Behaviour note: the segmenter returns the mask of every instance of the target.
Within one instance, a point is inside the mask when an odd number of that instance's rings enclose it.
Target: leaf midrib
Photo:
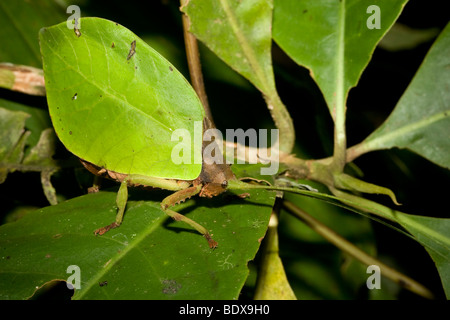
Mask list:
[[[239,26],[235,15],[229,5],[228,0],[220,0],[220,4],[225,13],[232,30],[237,39],[239,44],[241,47],[244,54],[248,61],[251,68],[254,72],[257,78],[261,81],[262,86],[263,87],[259,89],[266,94],[272,93],[273,89],[265,75],[259,63],[255,53],[252,48],[248,43],[248,41],[246,37],[243,33]],[[254,83],[258,88],[259,86]]]
[[[408,124],[390,132],[381,135],[372,139],[368,138],[367,142],[363,142],[365,150],[372,151],[384,148],[391,145],[393,140],[394,142],[398,136],[399,137],[404,136],[412,132],[415,132],[433,123],[449,117],[450,115],[450,109],[437,113],[436,113],[431,116],[415,122]]]
[[[165,221],[164,217],[160,217],[157,221],[153,221],[148,227],[141,232],[130,242],[122,250],[113,257],[111,259],[109,263],[107,261],[107,265],[103,267],[98,269],[99,271],[96,275],[90,278],[83,287],[79,294],[75,293],[75,299],[81,300],[84,296],[90,292],[90,289],[97,285],[104,276],[106,274],[110,271],[112,267],[116,265],[122,258],[126,257],[127,253],[134,249],[138,248],[138,245],[150,234],[157,228],[161,226]],[[116,241],[116,240],[108,238],[104,239],[111,240]]]

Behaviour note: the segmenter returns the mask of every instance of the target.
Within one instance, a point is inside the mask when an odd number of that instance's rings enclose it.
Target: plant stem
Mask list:
[[[365,212],[369,212],[377,216],[388,220],[394,222],[398,223],[395,212],[395,210],[389,208],[376,202],[339,190],[335,188],[329,187],[330,191],[342,202],[348,205],[357,209]]]
[[[213,118],[209,105],[205,88],[201,66],[197,39],[193,34],[189,32],[190,24],[190,19],[186,14],[182,14],[182,18],[185,44],[187,59],[192,85],[198,96],[202,104],[205,113],[205,117],[203,123],[203,132],[209,129],[215,128],[215,124]],[[227,179],[233,177],[234,179],[234,175],[230,168],[227,164],[224,157],[222,164],[216,164],[210,165],[203,163],[202,170],[202,175],[204,174],[209,177],[221,175]],[[203,149],[207,147],[208,145],[216,143],[216,141],[207,141],[203,140]],[[188,0],[180,0],[181,7],[187,4]]]
[[[205,115],[209,123],[207,128],[213,128],[215,127],[211,111],[209,105],[205,88],[201,66],[199,53],[197,39],[193,34],[189,32],[190,22],[189,18],[186,14],[182,14],[182,18],[185,44],[187,59],[191,80],[192,85],[198,96],[203,106],[205,113]],[[185,0],[180,1],[181,6],[185,5],[184,4]]]
[[[264,95],[269,111],[275,124],[279,131],[279,148],[281,152],[288,154],[292,152],[295,142],[295,130],[293,122],[291,117],[286,107],[283,103],[279,97],[277,92],[275,90],[268,95]]]
[[[349,148],[348,149],[346,155],[346,162],[349,163],[363,154],[369,151],[366,147],[364,143],[360,143],[358,144],[353,146]]]
[[[42,69],[40,69],[28,66],[9,64],[11,63],[0,63],[0,87],[15,91],[16,91],[31,95],[44,96],[46,95],[44,78]]]
[[[391,268],[375,258],[369,255],[345,239],[303,210],[288,201],[284,201],[283,206],[296,217],[304,222],[315,231],[327,240],[340,249],[359,261],[367,265],[377,265],[382,272],[382,275],[392,280],[401,286],[425,298],[433,299],[433,295],[429,290],[419,283],[403,274]]]
[[[346,110],[345,100],[346,101],[344,81],[345,77],[344,62],[345,64],[345,38],[344,40],[345,32],[345,10],[346,6],[345,3],[341,3],[339,17],[339,38],[336,58],[337,60],[337,68],[335,76],[336,82],[336,88],[334,104],[332,107],[332,115],[334,122],[335,129],[334,134],[334,149],[332,169],[333,171],[338,173],[342,172],[346,162],[346,130],[345,126]]]

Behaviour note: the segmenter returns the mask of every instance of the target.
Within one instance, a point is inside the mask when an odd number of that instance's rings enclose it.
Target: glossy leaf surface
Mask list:
[[[202,236],[185,224],[171,221],[160,209],[159,199],[161,195],[148,193],[134,193],[129,201],[123,225],[97,238],[92,231],[98,227],[109,223],[115,214],[115,193],[105,192],[78,197],[55,206],[47,207],[31,213],[16,222],[0,226],[0,299],[27,299],[40,287],[51,280],[66,280],[74,273],[66,271],[70,265],[79,266],[81,288],[75,292],[74,299],[237,299],[248,274],[247,262],[254,257],[267,228],[275,193],[252,191],[250,198],[244,199],[230,195],[222,199],[197,199],[183,205],[181,212],[209,229],[220,247],[212,251]]]
[[[330,112],[334,118],[337,111],[345,108],[345,102],[349,89],[356,85],[362,73],[369,61],[377,43],[395,21],[407,0],[398,1],[382,0],[372,3],[366,1],[350,0],[337,1],[333,0],[309,0],[305,1],[287,0],[275,0],[274,7],[273,38],[277,43],[294,61],[310,70],[312,76],[321,90],[327,103]],[[378,29],[376,23],[376,17],[380,23]],[[374,9],[373,3],[379,8]],[[378,17],[374,16],[378,12]]]
[[[439,165],[450,169],[450,155],[448,151],[450,147],[450,71],[450,23],[442,32],[425,58],[420,68],[394,110],[384,124],[375,131],[359,146],[364,152],[395,147],[406,148],[411,150]]]
[[[48,103],[51,116],[56,133],[67,149],[79,157],[101,167],[121,173],[130,174],[140,174],[153,177],[190,180],[197,178],[201,169],[201,154],[203,109],[197,96],[188,82],[170,63],[129,30],[114,22],[97,18],[81,18],[80,23],[79,37],[73,29],[68,29],[65,22],[49,28],[43,28],[40,33],[40,41],[44,67]],[[180,143],[183,147],[190,164],[176,164],[172,159],[172,150]],[[177,129],[181,130],[182,136],[176,135],[172,142],[172,135]],[[195,123],[199,129],[195,132]]]

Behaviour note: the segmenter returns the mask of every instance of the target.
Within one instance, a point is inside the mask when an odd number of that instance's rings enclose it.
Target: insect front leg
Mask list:
[[[126,179],[121,183],[116,199],[116,204],[118,208],[118,211],[116,215],[116,219],[114,222],[107,226],[95,230],[95,235],[102,235],[108,231],[114,228],[119,227],[122,222],[124,213],[128,198],[128,190],[127,181]]]
[[[135,174],[131,174],[123,178],[116,198],[116,202],[118,209],[115,221],[109,225],[98,229],[94,231],[95,235],[102,235],[112,229],[120,226],[122,222],[128,198],[128,185],[137,185],[148,186],[175,191],[179,190],[183,190],[189,187],[189,183],[185,181],[168,180],[159,178],[150,177],[142,175]],[[111,171],[107,173],[111,176],[112,172]],[[118,176],[115,172],[114,177]]]
[[[176,192],[165,198],[161,203],[162,210],[176,221],[182,221],[190,225],[207,239],[210,248],[217,248],[217,242],[213,240],[207,229],[191,219],[168,208],[171,207],[178,203],[182,202],[191,197],[198,194],[203,189],[201,184],[195,186],[189,187],[189,183],[185,181],[168,180],[143,176],[141,175],[130,175],[122,181],[116,198],[116,202],[118,209],[115,221],[109,225],[98,229],[94,233],[97,235],[102,235],[112,229],[120,226],[122,222],[128,198],[128,184],[133,185],[140,185],[157,187],[159,188],[176,191]]]

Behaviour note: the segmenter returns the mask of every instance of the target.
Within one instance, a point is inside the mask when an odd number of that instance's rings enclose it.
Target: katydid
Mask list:
[[[54,128],[59,138],[68,150],[80,158],[84,165],[90,172],[121,182],[116,201],[118,209],[115,221],[108,226],[97,229],[94,233],[101,235],[122,223],[128,196],[128,187],[140,185],[176,191],[161,202],[161,209],[175,220],[186,222],[200,232],[208,241],[210,247],[215,248],[217,244],[206,229],[194,221],[170,209],[174,205],[197,194],[204,197],[211,197],[224,192],[228,179],[236,179],[227,165],[215,166],[192,160],[201,159],[203,146],[202,137],[190,139],[194,130],[194,121],[201,121],[206,127],[203,108],[195,92],[185,78],[165,59],[129,30],[111,21],[95,18],[83,18],[81,36],[75,35],[64,23],[40,30],[40,42],[45,76],[48,105]],[[186,129],[190,140],[184,142],[192,152],[186,163],[176,164],[172,161],[172,150],[180,141],[172,141],[172,133],[177,129]]]
[[[42,29],[39,34],[49,111],[56,134],[67,149],[79,158],[85,167],[94,174],[118,181],[120,185],[116,200],[118,209],[115,221],[107,226],[97,229],[94,233],[101,235],[122,223],[128,196],[128,186],[150,186],[175,192],[161,201],[161,209],[174,219],[188,223],[206,238],[211,248],[215,248],[217,244],[206,229],[194,221],[169,208],[195,195],[212,198],[228,189],[250,188],[248,184],[238,181],[228,165],[205,162],[201,152],[210,142],[204,142],[202,132],[210,127],[202,105],[193,88],[174,66],[132,32],[114,22],[97,18],[81,18],[83,29],[78,34],[69,29],[65,23]],[[173,149],[181,144],[183,147],[183,163],[173,161]],[[183,129],[188,134],[180,141],[172,138],[176,129]],[[261,188],[276,190],[289,189],[266,186],[251,186],[251,188]],[[201,132],[196,132],[195,122],[200,122]]]

